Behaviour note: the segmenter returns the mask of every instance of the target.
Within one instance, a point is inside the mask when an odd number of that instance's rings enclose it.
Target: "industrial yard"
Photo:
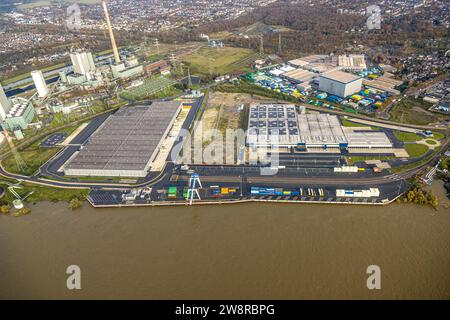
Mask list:
[[[364,56],[354,55],[333,57],[324,55],[312,55],[288,61],[283,64],[272,66],[244,75],[243,79],[264,88],[305,101],[313,105],[332,109],[337,108],[348,112],[368,114],[378,114],[389,104],[389,98],[400,93],[396,88],[401,85],[402,81],[394,79],[392,74],[384,70],[380,65],[370,68],[366,67]]]
[[[426,125],[446,118],[443,113],[437,114],[421,100],[403,97],[404,83],[391,65],[374,63],[364,54],[310,54],[284,60],[276,55],[264,54],[263,38],[259,39],[259,50],[227,46],[223,41],[201,33],[199,41],[180,45],[159,44],[159,39],[154,39],[155,52],[146,50],[146,43],[141,47],[119,48],[116,44],[106,2],[102,2],[112,48],[111,52],[96,54],[85,48],[72,48],[68,54],[72,64],[52,71],[51,76],[41,69],[31,72],[32,87],[19,82],[21,97],[8,97],[15,92],[0,90],[2,126],[18,141],[24,140],[24,147],[16,153],[13,140],[9,138],[11,153],[5,161],[4,176],[13,178],[19,173],[30,175],[27,181],[58,187],[90,188],[89,199],[94,206],[195,204],[249,201],[326,202],[335,203],[387,204],[393,201],[408,188],[407,179],[428,164],[435,165],[441,149],[448,145],[447,135],[439,128],[401,125],[395,122],[380,122],[376,118]],[[38,140],[33,142],[30,134],[42,132]],[[443,92],[442,85],[431,90],[435,94]],[[230,139],[229,133],[241,134]],[[74,119],[78,125],[68,126]]]

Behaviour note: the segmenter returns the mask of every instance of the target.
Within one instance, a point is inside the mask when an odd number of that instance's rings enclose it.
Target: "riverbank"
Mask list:
[[[18,219],[6,216],[0,217],[0,238],[2,257],[0,268],[0,298],[47,299],[80,299],[312,299],[450,299],[450,243],[450,215],[447,210],[435,210],[430,207],[395,203],[386,207],[339,206],[307,204],[303,205],[260,203],[237,204],[232,206],[162,207],[98,209],[87,206],[71,212],[63,203],[42,202],[31,206],[33,213]],[[82,272],[82,291],[68,291],[65,286],[67,265],[79,265]],[[372,264],[380,265],[382,273],[382,290],[369,291],[366,287],[366,267]]]

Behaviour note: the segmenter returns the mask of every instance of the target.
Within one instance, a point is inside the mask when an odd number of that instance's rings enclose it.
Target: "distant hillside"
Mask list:
[[[256,22],[256,23],[243,27],[232,30],[233,33],[237,35],[256,36],[258,36],[262,34],[267,35],[269,35],[275,33],[292,31],[292,30],[283,26],[276,26],[268,25],[262,22]]]
[[[8,1],[12,3],[18,3],[17,8],[20,9],[26,9],[43,6],[48,6],[55,3],[63,4],[67,4],[68,5],[72,3],[85,4],[99,4],[101,0],[6,0],[8,3]]]

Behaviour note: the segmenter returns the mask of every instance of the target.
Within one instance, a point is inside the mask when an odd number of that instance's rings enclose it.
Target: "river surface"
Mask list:
[[[50,298],[201,299],[227,299],[378,298],[427,298],[450,299],[450,210],[441,206],[439,210],[407,204],[395,204],[385,207],[288,204],[243,204],[212,206],[102,209],[94,209],[86,203],[82,209],[70,211],[65,203],[41,203],[31,206],[32,214],[22,217],[0,216],[0,298]],[[69,291],[66,287],[66,267],[75,264],[81,268],[81,291]],[[381,267],[381,290],[369,291],[366,286],[366,267],[374,264]],[[437,186],[440,198],[444,199],[441,186]]]

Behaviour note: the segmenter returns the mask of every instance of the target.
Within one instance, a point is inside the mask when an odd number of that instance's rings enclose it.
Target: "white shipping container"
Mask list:
[[[336,196],[339,197],[360,198],[380,197],[380,193],[378,188],[371,188],[367,190],[351,190],[337,189],[336,192]]]

